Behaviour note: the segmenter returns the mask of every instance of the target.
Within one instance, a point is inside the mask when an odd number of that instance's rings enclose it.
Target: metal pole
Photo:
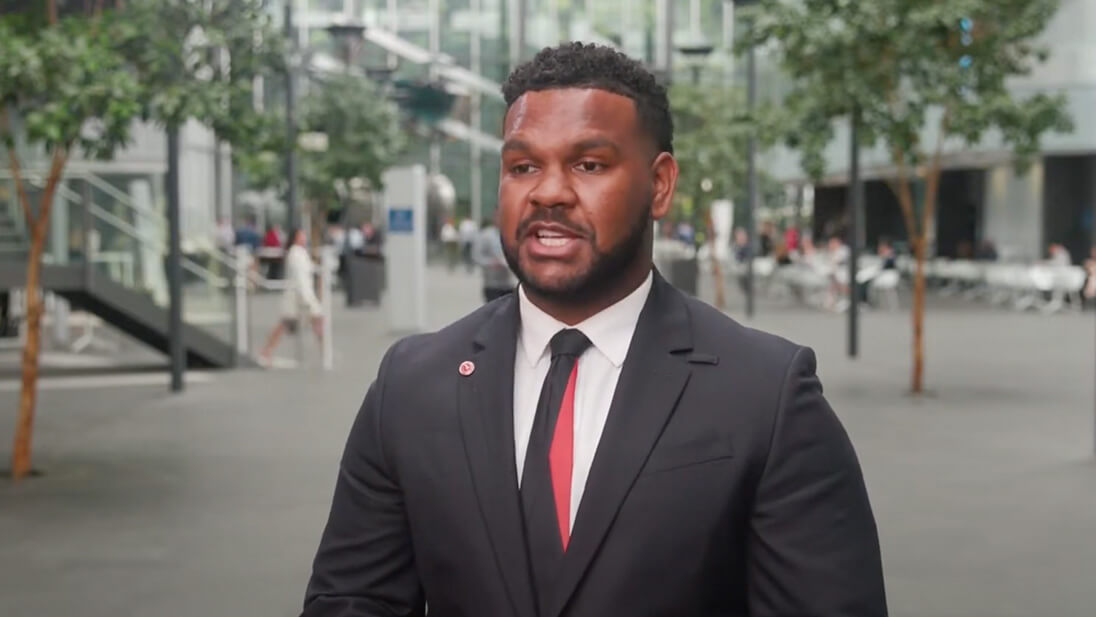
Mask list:
[[[244,246],[237,246],[233,255],[235,262],[235,272],[233,280],[235,299],[235,332],[237,356],[246,356],[249,352],[250,347],[249,336],[250,327],[249,323],[248,298],[248,277],[250,258],[250,253],[248,248]]]
[[[483,217],[482,174],[482,153],[478,141],[472,139],[471,144],[470,195],[470,207],[473,221],[479,222]],[[481,35],[479,16],[482,9],[482,0],[471,0],[470,8],[474,18],[472,25],[470,57],[471,70],[477,75],[482,75],[482,66]],[[474,91],[471,96],[471,126],[475,135],[479,135],[482,130],[481,95],[478,91]]]
[[[386,7],[388,26],[392,34],[399,35],[399,15],[398,11],[397,0],[387,0]],[[387,64],[388,68],[394,70],[398,67],[399,59],[397,55],[393,53],[389,53],[387,57]]]
[[[287,147],[285,155],[286,176],[288,181],[286,198],[287,226],[289,232],[298,227],[299,223],[298,202],[298,186],[296,153],[297,133],[298,133],[295,109],[296,70],[294,64],[298,60],[297,55],[296,33],[293,26],[293,5],[296,0],[287,0],[285,7],[285,34],[289,42],[290,60],[287,64],[286,75],[286,115]]]
[[[735,3],[731,0],[723,0],[722,5],[722,43],[724,50],[730,53],[734,46],[734,35]],[[729,84],[733,82],[734,74],[734,62],[729,62],[725,65],[723,78],[724,84]]]
[[[746,317],[753,318],[755,311],[755,279],[753,265],[753,259],[758,247],[756,242],[755,219],[758,197],[757,158],[757,147],[756,136],[751,134],[748,141],[747,156],[747,171],[748,199],[746,217],[746,228],[748,240],[748,247],[746,263]],[[747,55],[747,107],[751,115],[756,107],[757,92],[756,81],[756,59],[755,48],[751,46]],[[748,27],[753,28],[753,20],[751,16]]]
[[[863,195],[860,168],[858,140],[859,126],[859,107],[854,105],[850,118],[850,168],[848,190],[849,223],[848,238],[850,249],[848,268],[848,290],[849,298],[848,321],[848,356],[855,359],[858,355],[859,284],[857,279],[860,247],[860,231],[862,224]]]
[[[183,337],[183,289],[181,255],[181,233],[179,159],[180,155],[179,127],[169,126],[167,130],[168,165],[166,179],[167,212],[169,237],[167,270],[169,289],[168,343],[170,362],[171,380],[170,391],[181,392],[184,388],[184,374],[186,361]]]
[[[655,64],[656,72],[661,74],[665,84],[672,83],[673,33],[673,15],[670,0],[656,0],[655,25],[656,23]]]
[[[82,221],[82,236],[84,260],[83,265],[83,275],[86,288],[90,288],[94,274],[93,260],[94,256],[92,242],[94,220],[92,216],[92,187],[86,177],[81,181]]]
[[[429,14],[429,49],[431,57],[428,73],[430,82],[435,84],[438,78],[437,67],[437,60],[440,55],[441,8],[439,0],[429,0],[428,10]],[[429,154],[430,175],[441,174],[442,153],[438,132],[435,130],[431,138]]]
[[[522,60],[525,41],[526,0],[509,0],[509,62],[510,70],[513,70]]]
[[[333,333],[333,300],[332,296],[334,288],[332,277],[332,272],[337,261],[333,249],[329,247],[324,247],[321,252],[320,273],[323,318],[321,332],[321,343],[322,363],[324,370],[332,370],[334,366]]]

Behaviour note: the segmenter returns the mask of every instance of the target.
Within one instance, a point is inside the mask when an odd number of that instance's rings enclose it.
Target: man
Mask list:
[[[512,292],[514,288],[511,271],[508,265],[499,230],[492,219],[485,219],[482,223],[474,251],[476,263],[480,266],[483,277],[483,291],[485,302],[490,302]]]
[[[463,218],[458,227],[458,232],[462,259],[468,272],[474,271],[475,262],[473,253],[476,240],[479,231],[476,222],[469,218]]]
[[[822,395],[811,350],[747,328],[669,286],[652,268],[652,222],[668,214],[678,173],[665,91],[641,65],[606,47],[570,43],[543,51],[507,78],[498,221],[506,256],[520,282],[519,289],[439,332],[407,339],[388,350],[349,436],[326,529],[319,547],[303,613],[307,617],[421,616],[442,617],[770,616],[875,617],[886,614],[877,534],[858,463],[844,431]]]

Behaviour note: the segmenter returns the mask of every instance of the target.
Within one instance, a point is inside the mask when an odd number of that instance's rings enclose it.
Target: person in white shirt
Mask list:
[[[607,46],[565,42],[515,69],[506,82],[497,221],[504,256],[520,287],[437,332],[404,338],[387,351],[347,438],[329,514],[306,593],[303,617],[455,616],[496,617],[712,617],[732,615],[778,617],[885,617],[887,613],[877,531],[855,451],[822,393],[812,350],[740,325],[721,312],[675,289],[653,269],[653,223],[669,214],[678,173],[666,90],[642,64]]]
[[[467,271],[472,272],[475,266],[474,250],[478,234],[478,227],[476,222],[469,218],[465,218],[460,223],[458,229],[462,260],[464,261]]]
[[[442,243],[448,269],[451,271],[455,270],[459,259],[460,243],[460,235],[451,217],[445,221],[441,228],[439,238]]]
[[[1048,252],[1049,257],[1048,264],[1055,267],[1068,267],[1072,265],[1072,256],[1065,246],[1059,243],[1053,243],[1049,245]]]
[[[322,341],[322,330],[323,318],[321,305],[315,291],[314,265],[306,247],[307,243],[306,233],[301,229],[295,229],[289,236],[289,245],[284,259],[285,267],[285,287],[283,291],[280,310],[281,318],[271,331],[259,356],[259,363],[265,366],[270,364],[273,352],[285,332],[296,333],[302,314],[306,314],[311,323],[312,329],[317,339]]]

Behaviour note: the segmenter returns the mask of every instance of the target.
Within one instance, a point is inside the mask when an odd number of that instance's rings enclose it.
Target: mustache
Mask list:
[[[529,227],[536,223],[550,223],[558,225],[565,228],[579,236],[586,237],[592,236],[590,230],[569,220],[561,209],[555,208],[537,208],[533,213],[521,220],[516,230],[516,234],[517,238],[521,238],[527,235]]]

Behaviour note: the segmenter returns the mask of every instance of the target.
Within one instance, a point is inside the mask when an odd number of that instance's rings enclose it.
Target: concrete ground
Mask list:
[[[311,560],[326,515],[340,451],[350,423],[383,351],[393,341],[382,309],[339,310],[336,317],[337,369],[323,373],[314,346],[308,348],[311,363],[300,369],[196,375],[185,395],[168,396],[162,376],[67,378],[44,382],[37,420],[35,461],[45,475],[16,485],[0,481],[0,614],[22,617],[126,617],[293,616],[299,609]],[[881,533],[892,614],[901,617],[1089,617],[1096,603],[1096,466],[1093,456],[1095,322],[1093,313],[1042,316],[955,305],[933,307],[927,318],[929,396],[907,397],[909,327],[907,313],[872,312],[864,316],[861,360],[845,359],[843,316],[763,303],[754,324],[816,348],[827,395],[846,424],[861,456]],[[431,322],[439,327],[479,303],[474,276],[431,271]],[[10,383],[0,383],[0,456],[7,457],[16,398]],[[735,296],[730,312],[741,316],[741,299]],[[284,343],[281,354],[292,355],[292,342]]]

